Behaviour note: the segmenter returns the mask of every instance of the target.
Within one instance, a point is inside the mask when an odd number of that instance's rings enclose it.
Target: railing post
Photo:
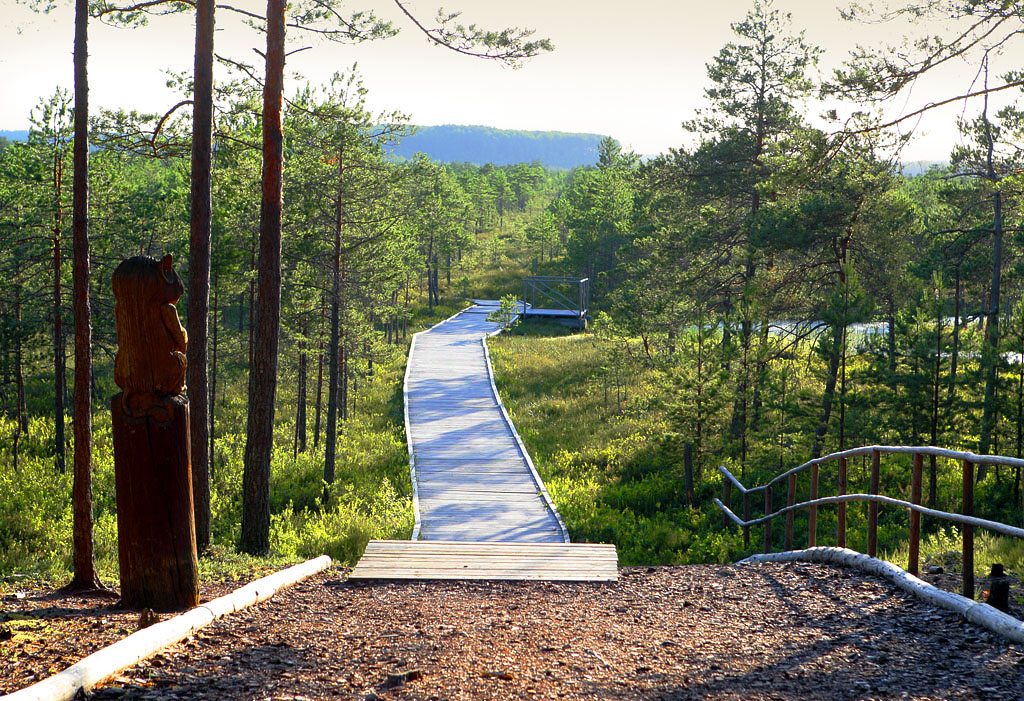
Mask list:
[[[962,596],[974,600],[974,537],[973,526],[969,524],[963,524],[962,531]],[[962,515],[967,516],[973,516],[974,485],[974,465],[968,460],[963,460],[963,492]]]
[[[743,505],[743,521],[750,521],[750,492],[745,491],[743,495],[744,502]],[[750,542],[750,529],[749,525],[743,525],[744,548],[749,548]]]
[[[786,515],[785,537],[784,550],[792,550],[793,544],[793,535],[794,511],[788,511]],[[789,475],[788,479],[787,506],[792,507],[795,503],[796,481],[796,473]]]
[[[877,557],[877,525],[878,503],[871,501],[868,507],[868,539],[867,548],[869,557]],[[869,494],[874,495],[878,495],[879,485],[880,457],[880,451],[876,449],[872,451],[872,461],[870,477]]]
[[[772,519],[768,519],[764,524],[763,549],[765,553],[771,552],[772,526]],[[767,516],[772,513],[773,508],[772,489],[770,484],[765,490],[764,504],[765,514]]]
[[[816,547],[817,516],[817,506],[809,506],[809,513],[808,542],[808,547]],[[810,499],[814,500],[818,498],[819,471],[819,466],[816,462],[811,469],[811,478]]]
[[[911,574],[916,576],[919,572],[919,551],[921,520],[921,513],[911,508],[910,515],[910,524],[907,571]],[[921,505],[922,491],[922,476],[923,454],[914,452],[913,459],[911,493],[911,502],[916,506]]]
[[[732,486],[731,480],[726,477],[724,479],[724,495],[723,502],[728,508],[732,508],[731,498]],[[727,514],[723,511],[723,524],[726,528],[730,524],[730,520]]]
[[[846,503],[841,501],[838,505],[837,538],[837,546],[841,548],[846,547]],[[847,457],[842,457],[839,461],[839,471],[837,492],[840,497],[847,493]]]

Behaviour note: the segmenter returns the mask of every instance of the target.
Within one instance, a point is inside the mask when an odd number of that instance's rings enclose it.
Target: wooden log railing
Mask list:
[[[713,499],[723,512],[726,523],[730,520],[743,528],[745,546],[749,547],[750,526],[763,525],[763,548],[765,553],[771,552],[773,519],[785,515],[784,548],[789,551],[793,546],[793,514],[800,509],[809,509],[808,548],[817,545],[817,515],[819,505],[838,504],[836,542],[839,547],[846,547],[846,503],[851,502],[868,502],[867,555],[877,557],[878,505],[885,504],[907,508],[910,512],[907,572],[916,576],[919,571],[921,516],[928,516],[958,523],[962,526],[962,593],[966,597],[974,599],[974,528],[978,527],[1010,536],[1024,538],[1024,529],[974,516],[974,493],[975,465],[982,464],[1024,467],[1024,460],[1000,455],[980,455],[930,446],[866,446],[834,453],[809,461],[780,474],[760,486],[747,488],[724,466],[718,467],[724,478],[723,500]],[[921,506],[923,459],[926,455],[958,460],[962,468],[962,501],[960,513],[946,512]],[[880,461],[883,454],[912,454],[910,502],[880,494]],[[871,455],[868,493],[848,493],[848,458]],[[838,463],[836,496],[819,497],[819,466],[832,462]],[[797,476],[810,471],[810,500],[796,503]],[[786,507],[774,511],[773,486],[781,482],[787,485]],[[752,518],[750,513],[752,496],[764,491],[764,517]],[[743,499],[743,518],[738,517],[731,509],[733,489],[741,492]]]

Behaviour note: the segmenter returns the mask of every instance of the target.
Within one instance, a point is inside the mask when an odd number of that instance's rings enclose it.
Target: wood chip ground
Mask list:
[[[811,699],[935,698],[940,699],[1024,699],[1024,650],[943,611],[930,607],[869,576],[820,564],[622,568],[618,583],[346,582],[343,570],[332,570],[286,591],[266,603],[218,621],[190,639],[121,674],[93,695],[98,699],[501,699],[518,698]],[[43,622],[75,624],[42,643],[16,637],[0,642],[0,693],[22,686],[49,669],[66,663],[71,650],[81,657],[131,627],[137,615],[109,610],[79,611],[71,604],[49,602]],[[3,602],[5,615],[31,612],[33,601]]]

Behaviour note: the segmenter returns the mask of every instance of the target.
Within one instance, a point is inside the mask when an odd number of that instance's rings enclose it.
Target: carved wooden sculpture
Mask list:
[[[114,379],[122,391],[111,399],[113,429],[122,603],[128,607],[172,610],[196,606],[199,600],[198,573],[191,480],[188,402],[184,392],[186,336],[174,306],[183,293],[183,284],[173,269],[170,254],[159,260],[143,256],[123,260],[113,274],[118,345]]]
[[[127,414],[138,417],[159,411],[165,397],[182,394],[185,388],[187,334],[179,321],[175,305],[184,291],[182,282],[172,267],[172,257],[168,254],[160,262],[145,255],[124,260],[115,271],[112,283],[116,302],[115,311],[118,340],[118,349],[115,362],[115,382],[123,391],[123,404]]]

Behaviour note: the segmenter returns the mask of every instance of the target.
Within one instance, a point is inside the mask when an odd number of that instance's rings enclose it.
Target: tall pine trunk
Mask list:
[[[92,453],[92,426],[91,422],[92,378],[89,237],[88,201],[89,195],[89,174],[88,73],[87,69],[89,0],[75,0],[74,78],[73,216],[73,306],[75,333],[74,414],[73,543],[74,573],[70,588],[93,589],[101,586],[96,572],[93,539],[93,510],[91,465]]]
[[[66,359],[64,341],[63,321],[62,270],[63,265],[62,218],[63,203],[62,194],[64,154],[62,149],[56,153],[54,167],[54,182],[56,187],[52,266],[53,278],[53,297],[52,301],[53,329],[54,401],[54,464],[57,472],[63,474],[66,470],[66,444],[64,419],[66,387]]]
[[[961,312],[962,298],[960,266],[958,262],[955,272],[954,315],[954,323],[952,333],[949,376],[947,394],[947,406],[950,414],[956,397],[956,386],[958,367],[959,344],[961,325]]]
[[[296,416],[295,439],[293,450],[293,457],[297,457],[297,453],[306,451],[307,433],[306,429],[307,419],[307,390],[308,356],[306,350],[306,337],[308,333],[308,323],[304,315],[302,329],[302,337],[298,344],[298,387],[296,405]]]
[[[342,236],[344,228],[344,210],[343,189],[345,169],[344,141],[338,152],[338,186],[335,204],[336,212],[334,231],[334,252],[332,273],[330,331],[328,353],[328,393],[327,416],[325,431],[325,447],[324,480],[327,485],[333,483],[335,475],[335,463],[337,451],[337,427],[339,408],[340,372],[339,352],[341,300],[344,271],[342,261]],[[325,485],[324,494],[325,505],[329,494]]]
[[[822,406],[813,442],[811,459],[815,459],[821,456],[828,429],[835,393],[841,358],[843,333],[841,329],[833,327],[833,342],[830,350],[828,372],[825,389],[822,398]]]
[[[20,444],[23,436],[27,431],[27,418],[25,404],[23,361],[23,336],[21,328],[22,317],[20,267],[20,261],[16,260],[15,265],[14,311],[15,333],[14,345],[15,383],[15,433],[13,443],[13,468],[16,473],[19,469]]]
[[[986,317],[985,338],[988,347],[983,354],[983,361],[985,365],[985,385],[982,424],[979,440],[979,454],[987,454],[990,449],[995,418],[995,401],[998,365],[1000,284],[1003,240],[1003,222],[1001,192],[993,193],[993,206],[994,210],[992,234],[992,268],[990,293]],[[987,475],[983,465],[978,464],[977,479],[979,483]]]
[[[269,551],[270,508],[269,501],[270,463],[273,445],[274,407],[277,375],[281,293],[281,251],[283,148],[281,118],[285,57],[285,0],[267,0],[267,44],[265,78],[263,94],[263,158],[258,276],[257,281],[258,293],[249,380],[248,423],[243,476],[243,502],[240,549],[249,554],[263,554]]]
[[[930,423],[930,429],[931,445],[938,446],[939,411],[941,378],[941,354],[943,323],[942,304],[937,301],[936,312],[935,359],[933,371],[932,401]],[[937,459],[935,455],[931,455],[929,459],[929,487],[928,504],[930,508],[935,508],[937,496]]]
[[[213,277],[213,303],[211,323],[212,333],[210,372],[209,415],[209,446],[208,450],[209,470],[209,476],[212,481],[214,477],[214,451],[216,436],[216,429],[215,412],[217,392],[218,331],[219,299],[219,289],[217,283],[217,275]]]
[[[188,330],[187,363],[187,378],[189,405],[192,483],[197,547],[201,553],[210,546],[210,489],[209,472],[210,412],[208,398],[208,318],[209,314],[212,216],[211,189],[213,109],[213,67],[215,12],[215,0],[196,0],[193,117],[191,168],[190,256],[187,317]]]
[[[322,296],[321,303],[321,321],[318,333],[319,338],[318,345],[318,365],[314,433],[314,438],[313,445],[315,450],[319,445],[321,430],[323,377],[324,359],[324,343],[323,334],[326,321],[326,298]]]

